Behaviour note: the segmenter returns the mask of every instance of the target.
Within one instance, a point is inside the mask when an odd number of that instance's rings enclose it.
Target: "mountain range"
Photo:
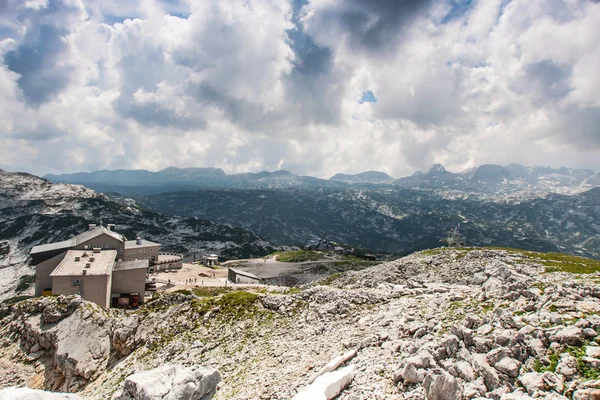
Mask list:
[[[418,250],[438,246],[448,230],[458,226],[470,245],[514,247],[542,251],[559,251],[600,258],[600,212],[596,205],[600,202],[600,177],[590,170],[564,168],[530,167],[514,164],[505,166],[486,164],[457,173],[449,171],[438,163],[425,172],[419,171],[411,176],[395,179],[382,172],[370,171],[355,175],[337,174],[327,180],[293,174],[283,171],[227,175],[222,170],[197,168],[187,169],[169,168],[155,173],[147,171],[103,171],[70,175],[48,176],[50,180],[82,184],[95,189],[115,192],[135,198],[136,202],[147,209],[175,216],[192,216],[251,230],[274,244],[300,246],[311,239],[323,238],[382,253],[405,254]]]
[[[600,258],[600,187],[574,195],[550,193],[543,197],[523,198],[490,199],[452,192],[448,195],[428,190],[380,187],[367,190],[363,188],[322,188],[202,190],[165,193],[138,197],[137,201],[144,207],[168,214],[196,216],[249,229],[273,242],[290,245],[301,245],[311,238],[324,238],[379,252],[401,254],[442,245],[440,241],[449,229],[459,226],[469,245],[510,247],[541,251],[558,251]]]
[[[270,243],[252,232],[242,228],[219,224],[195,217],[169,216],[140,208],[132,199],[112,198],[79,185],[53,184],[44,179],[26,173],[12,173],[0,170],[0,288],[0,299],[12,295],[21,277],[31,274],[33,270],[29,263],[28,254],[32,246],[67,239],[76,234],[86,230],[89,223],[114,223],[117,231],[129,238],[142,237],[162,244],[161,251],[173,251],[188,254],[195,251],[217,253],[224,258],[241,258],[261,256],[271,253],[275,249]]]
[[[427,172],[418,171],[411,176],[396,179],[383,172],[369,171],[354,175],[337,174],[326,180],[308,176],[299,176],[283,170],[271,172],[248,173],[227,175],[223,170],[212,168],[180,168],[170,167],[157,172],[142,170],[109,170],[45,176],[50,182],[81,184],[98,191],[107,192],[115,192],[126,196],[151,194],[183,190],[212,189],[278,189],[298,187],[323,187],[334,188],[385,186],[405,188],[443,190],[458,190],[471,193],[503,194],[519,192],[554,193],[578,193],[600,185],[600,175],[586,169],[552,168],[535,166],[527,167],[517,164],[505,166],[486,164],[457,173],[450,172],[437,163]]]

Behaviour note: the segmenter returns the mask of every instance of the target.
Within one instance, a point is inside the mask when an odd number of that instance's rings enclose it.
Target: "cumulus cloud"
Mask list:
[[[213,0],[201,1],[149,0],[124,2],[113,0],[0,0],[0,117],[5,125],[0,132],[0,167],[41,173],[116,168],[144,168],[156,170],[172,165],[220,167],[231,173],[285,168],[293,172],[327,177],[337,172],[356,172],[378,169],[400,177],[438,162],[456,170],[484,163],[564,164],[598,169],[596,153],[600,148],[600,79],[596,69],[600,62],[600,3],[588,0],[563,1],[551,0],[404,0]]]

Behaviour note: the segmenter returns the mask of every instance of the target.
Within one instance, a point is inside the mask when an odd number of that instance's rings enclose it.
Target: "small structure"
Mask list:
[[[447,236],[439,241],[447,243],[448,247],[458,247],[465,246],[466,241],[464,237],[460,235],[459,228],[460,227],[456,227],[447,232]]]
[[[202,263],[207,266],[213,266],[219,264],[218,255],[214,254],[209,254],[207,255],[203,255],[202,258]]]
[[[249,272],[238,269],[228,268],[228,279],[230,282],[237,283],[258,284],[261,283],[261,279],[255,275]]]
[[[323,239],[313,239],[306,243],[304,247],[305,250],[326,251],[333,251],[335,250],[335,246],[330,241]]]

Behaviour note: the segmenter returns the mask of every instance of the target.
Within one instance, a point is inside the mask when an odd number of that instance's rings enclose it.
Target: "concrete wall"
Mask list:
[[[237,274],[235,270],[234,270],[230,268],[228,270],[228,280],[234,283],[241,283],[256,284],[260,283],[260,280],[249,277],[239,274]]]
[[[65,251],[47,260],[40,263],[36,266],[35,291],[35,296],[41,296],[44,289],[48,288],[52,288],[52,279],[50,275],[53,271],[63,259],[66,255],[66,251]]]
[[[111,275],[80,275],[78,276],[68,276],[52,277],[52,290],[53,294],[62,294],[67,295],[78,294],[87,301],[93,302],[104,308],[108,308],[110,305],[110,291]],[[73,286],[73,282],[76,278],[80,280],[80,286]]]
[[[111,293],[139,293],[140,295],[138,303],[143,303],[145,290],[146,270],[144,267],[139,269],[134,269],[118,271],[113,271]]]
[[[156,246],[139,248],[125,249],[124,252],[123,261],[127,261],[140,260],[148,259],[151,266],[153,262],[153,256],[155,260],[158,259],[160,245]]]
[[[117,250],[117,259],[123,259],[124,255],[124,243],[106,234],[102,234],[95,238],[88,241],[82,243],[74,247],[74,249],[81,250],[87,245],[90,250],[95,247],[99,247],[103,249],[112,249]]]

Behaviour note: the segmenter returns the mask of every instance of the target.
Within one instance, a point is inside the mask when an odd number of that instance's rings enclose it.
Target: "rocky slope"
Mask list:
[[[335,275],[323,282],[282,293],[261,290],[246,292],[213,292],[199,287],[195,294],[186,292],[159,296],[137,311],[102,310],[73,296],[27,300],[0,311],[0,361],[12,371],[2,376],[0,387],[25,385],[50,390],[75,391],[85,399],[107,399],[121,387],[123,379],[136,371],[149,369],[168,363],[218,369],[222,378],[215,399],[288,399],[297,395],[322,372],[334,370],[352,382],[337,398],[346,400],[373,399],[587,399],[600,397],[600,273],[599,262],[564,255],[473,248],[428,250],[365,270]]]
[[[15,295],[16,286],[24,289],[16,294],[27,293],[27,278],[34,271],[28,264],[28,254],[32,246],[43,243],[64,240],[87,229],[88,223],[114,223],[118,231],[130,238],[139,236],[162,243],[164,251],[170,250],[186,253],[192,251],[204,251],[215,252],[230,258],[243,258],[268,254],[273,251],[273,247],[266,241],[248,230],[214,223],[200,218],[167,216],[139,208],[134,201],[125,199],[113,199],[82,186],[52,183],[32,175],[20,173],[11,173],[0,170],[0,300]]]

